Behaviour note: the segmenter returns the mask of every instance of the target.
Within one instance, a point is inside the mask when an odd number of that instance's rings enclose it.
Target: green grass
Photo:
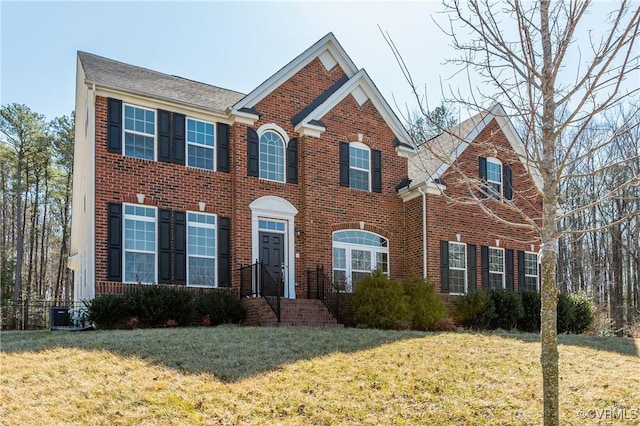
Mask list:
[[[0,424],[142,424],[155,425],[178,424],[258,424],[321,425],[344,424],[487,424],[540,424],[542,410],[539,336],[530,334],[423,333],[349,329],[266,328],[228,327],[100,331],[81,333],[55,332],[3,332],[0,336]],[[626,409],[627,418],[640,411],[640,359],[638,355],[639,339],[600,338],[584,336],[560,336],[561,400],[561,424],[599,424],[599,419],[582,419],[580,410]]]

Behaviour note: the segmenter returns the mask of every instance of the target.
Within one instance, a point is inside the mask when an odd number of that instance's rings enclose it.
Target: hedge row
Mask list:
[[[125,328],[171,326],[185,326],[197,324],[204,325],[217,325],[225,323],[238,323],[245,317],[245,312],[234,293],[226,289],[218,289],[197,294],[184,289],[158,286],[144,286],[122,295],[109,294],[101,295],[86,303],[89,320],[95,323],[101,328]]]
[[[444,303],[435,293],[434,286],[420,278],[412,278],[403,282],[392,280],[386,275],[379,271],[374,271],[371,276],[362,279],[356,286],[353,297],[355,305],[355,319],[357,327],[364,328],[432,330],[444,328],[449,329],[452,325],[446,321],[442,321],[446,314],[446,309]]]
[[[516,329],[526,332],[535,332],[540,331],[541,317],[540,319],[541,299],[540,294],[536,292],[515,292],[504,290],[478,290],[459,297],[454,302],[454,318],[458,324],[468,328],[477,329],[502,329],[509,330]],[[585,296],[559,294],[558,299],[557,333],[567,333],[582,334],[593,326],[595,310],[593,303]]]

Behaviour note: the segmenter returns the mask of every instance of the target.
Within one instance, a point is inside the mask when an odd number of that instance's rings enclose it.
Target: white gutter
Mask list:
[[[422,195],[422,209],[423,243],[423,278],[427,279],[427,225],[426,202],[426,193],[419,186],[418,190]]]

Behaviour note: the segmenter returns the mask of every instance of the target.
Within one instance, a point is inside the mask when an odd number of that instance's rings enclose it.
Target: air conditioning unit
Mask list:
[[[50,307],[50,330],[61,328],[66,328],[71,326],[69,310],[69,307]]]

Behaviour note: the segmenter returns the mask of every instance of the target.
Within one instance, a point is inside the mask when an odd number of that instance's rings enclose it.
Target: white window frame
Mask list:
[[[455,295],[459,295],[466,294],[468,289],[467,270],[467,247],[466,243],[464,243],[449,241],[448,253],[449,257],[448,261],[449,265],[449,271],[463,271],[463,280],[464,278],[463,293],[451,291],[451,274],[449,274],[449,294]],[[451,266],[451,255],[452,251],[451,249],[453,245],[462,246],[464,250],[464,255],[463,268],[455,267]]]
[[[217,137],[216,133],[217,127],[216,123],[199,119],[192,117],[185,117],[185,136],[186,150],[185,154],[186,158],[186,166],[192,168],[202,170],[216,171],[216,151]],[[194,142],[189,141],[189,121],[193,121],[197,124],[199,122],[213,126],[213,131],[212,135],[213,139],[213,146],[204,145],[200,143],[193,141]],[[192,146],[199,148],[207,149],[212,151],[212,161],[213,161],[211,169],[198,167],[194,165],[189,165],[189,147]]]
[[[525,266],[524,264],[525,278],[525,283],[528,277],[529,278],[535,277],[536,281],[536,291],[538,291],[539,293],[540,288],[539,269],[538,264],[539,266],[538,259],[538,253],[534,252],[526,252],[525,250],[524,257]],[[536,267],[535,269],[536,273],[535,275],[531,274],[527,274],[527,255],[536,257],[535,258],[535,263]]]
[[[136,158],[148,161],[157,161],[157,127],[158,117],[157,110],[128,103],[123,103],[122,112],[122,155],[132,158]],[[154,133],[152,134],[126,129],[126,108],[128,107],[153,112],[154,116]],[[142,158],[128,155],[126,153],[126,137],[127,133],[140,136],[153,138],[153,159]]]
[[[187,225],[186,240],[187,254],[186,277],[187,287],[209,288],[218,288],[218,276],[217,235],[217,228],[218,220],[217,215],[213,214],[193,211],[186,211],[187,219],[186,223]],[[190,225],[197,228],[214,229],[214,256],[206,256],[191,254],[189,252],[189,229]],[[211,257],[214,261],[214,282],[212,286],[191,284],[190,279],[190,267],[191,257],[211,259]],[[207,216],[214,217],[214,224],[205,224],[197,222],[193,222],[189,221],[189,214],[194,214],[202,216]]]
[[[386,238],[374,232],[355,229],[345,229],[332,232],[332,277],[336,270],[345,272],[345,292],[353,292],[352,272],[371,272],[377,268],[377,254],[386,254],[387,260],[387,271],[383,271],[387,276],[390,274],[391,262],[389,251],[389,240]],[[373,235],[386,241],[386,246],[376,246],[345,242],[335,242],[335,234],[347,231],[352,231],[361,232]],[[352,250],[370,251],[371,270],[367,271],[363,270],[352,270]],[[333,256],[334,258],[333,249],[345,249],[345,268],[335,268]]]
[[[489,158],[487,158],[487,175],[488,195],[493,198],[499,200],[503,199],[503,164],[499,159],[492,157]],[[490,164],[498,165],[499,171],[499,176],[500,180],[498,181],[489,178],[489,170]],[[497,185],[499,189],[497,191],[494,187],[494,185]]]
[[[491,288],[490,284],[491,282],[491,278],[492,274],[495,275],[501,275],[501,282],[502,284],[501,288],[504,289],[506,288],[506,284],[505,279],[506,279],[505,266],[505,249],[498,247],[489,247],[488,259],[489,279],[489,287]],[[493,249],[502,253],[502,271],[495,271],[491,269],[492,264],[491,261],[491,252]]]
[[[137,281],[127,281],[126,260],[126,254],[129,252],[135,253],[154,254],[154,277],[152,282],[140,282],[143,284],[153,284],[157,282],[158,270],[158,228],[157,223],[158,215],[157,208],[153,206],[142,205],[130,203],[123,203],[122,208],[122,275],[123,283],[130,283],[137,284]],[[153,222],[154,226],[155,242],[154,240],[155,251],[126,249],[126,220],[133,220],[145,222]],[[138,207],[153,210],[154,212],[154,218],[126,213],[126,207],[129,206]]]
[[[290,140],[285,130],[273,123],[261,125],[257,130],[258,138],[258,166],[259,172],[258,174],[259,178],[264,180],[281,183],[286,183],[287,175],[287,148]],[[269,132],[272,132],[279,136],[283,143],[282,148],[283,148],[282,165],[283,172],[282,175],[282,180],[272,179],[264,175],[262,164],[262,154],[263,152],[261,148],[262,144],[262,136]]]
[[[356,142],[350,142],[349,145],[349,186],[350,188],[366,192],[371,192],[372,184],[372,167],[371,148],[364,143]],[[351,148],[360,149],[358,150],[366,151],[368,155],[368,160],[369,168],[367,169],[361,168],[353,165],[351,159]],[[352,170],[362,172],[366,172],[368,177],[367,181],[368,189],[357,188],[351,185]]]

